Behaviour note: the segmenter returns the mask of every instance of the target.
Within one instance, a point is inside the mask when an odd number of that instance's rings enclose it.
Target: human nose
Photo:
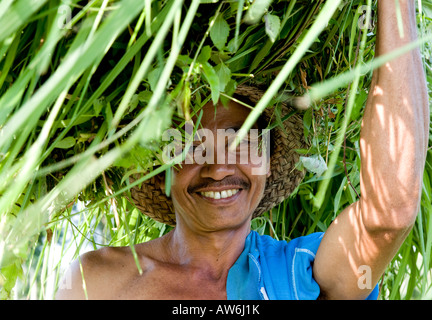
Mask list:
[[[224,142],[219,144],[217,143],[211,144],[210,142],[207,146],[207,152],[211,152],[213,154],[209,154],[210,158],[215,162],[208,163],[208,162],[204,164],[201,170],[201,178],[210,178],[214,180],[221,180],[228,176],[235,175],[235,166],[228,161],[228,156],[226,153],[225,146]]]
[[[214,180],[221,180],[227,177],[235,174],[235,170],[233,165],[227,164],[204,164],[202,168],[200,174],[202,178],[210,178]]]

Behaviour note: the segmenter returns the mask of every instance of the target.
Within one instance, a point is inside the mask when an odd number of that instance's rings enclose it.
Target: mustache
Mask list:
[[[190,193],[193,193],[200,189],[209,188],[214,187],[214,188],[226,186],[238,186],[242,188],[243,189],[249,189],[250,185],[249,183],[242,179],[238,177],[227,177],[221,180],[214,180],[210,178],[206,178],[202,179],[196,184],[188,187],[187,191]]]

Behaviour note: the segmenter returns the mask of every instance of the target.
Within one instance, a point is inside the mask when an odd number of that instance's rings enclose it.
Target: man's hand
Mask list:
[[[359,201],[344,210],[330,226],[317,253],[314,265],[314,277],[320,286],[323,298],[336,299],[365,299],[376,284],[411,229],[415,221],[419,205],[428,138],[429,116],[427,88],[419,50],[415,50],[384,65],[374,72],[372,83],[362,125],[360,145],[361,151],[361,197]],[[414,0],[399,0],[405,38],[400,38],[395,1],[389,0],[379,0],[378,5],[377,55],[383,55],[415,40],[417,32]],[[363,274],[360,270],[370,270],[373,287],[366,289],[358,285],[358,280]]]

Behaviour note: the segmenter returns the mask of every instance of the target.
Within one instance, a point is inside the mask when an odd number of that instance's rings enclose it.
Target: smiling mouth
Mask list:
[[[199,194],[205,197],[218,200],[221,199],[229,198],[233,196],[239,192],[241,190],[239,189],[229,189],[218,192],[220,191],[215,191],[199,192]]]

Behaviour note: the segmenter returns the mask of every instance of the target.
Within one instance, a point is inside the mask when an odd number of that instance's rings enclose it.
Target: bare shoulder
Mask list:
[[[123,284],[139,274],[138,269],[131,251],[130,247],[107,247],[83,254],[71,264],[65,275],[56,295],[56,299],[62,300],[91,299],[114,299],[116,294]],[[146,252],[151,245],[145,243],[137,246],[141,268],[146,268]]]

